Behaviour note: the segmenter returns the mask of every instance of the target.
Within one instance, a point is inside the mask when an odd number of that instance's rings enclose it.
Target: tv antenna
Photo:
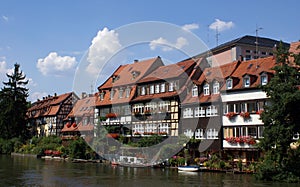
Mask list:
[[[216,25],[216,46],[218,46],[219,38],[220,34],[218,30],[218,27]]]
[[[256,47],[256,53],[257,59],[259,57],[258,46],[259,45],[258,38],[258,32],[264,28],[260,27],[259,28],[256,24],[256,31],[255,29],[256,35],[256,39],[255,43]]]

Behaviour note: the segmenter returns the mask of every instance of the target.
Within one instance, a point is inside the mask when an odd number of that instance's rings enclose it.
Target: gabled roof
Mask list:
[[[222,81],[233,74],[233,73],[239,65],[240,63],[240,61],[237,61],[230,63],[217,67],[206,68],[198,80],[194,81],[196,84],[201,85],[205,82],[211,82],[215,80],[220,81]]]
[[[275,71],[271,69],[276,65],[276,61],[274,57],[272,55],[271,57],[261,58],[247,61],[243,61],[238,67],[232,75],[232,77],[235,77],[239,79],[239,82],[236,84],[234,84],[232,89],[240,89],[244,88],[243,83],[243,79],[244,75],[251,75],[255,77],[257,77],[256,78],[253,83],[252,80],[249,88],[254,88],[260,85],[260,77],[261,73],[265,72],[268,73],[273,74],[276,72]]]
[[[73,92],[69,92],[69,93],[62,94],[57,96],[58,95],[44,97],[42,100],[38,100],[32,104],[32,108],[31,106],[27,111],[27,116],[30,118],[36,118],[46,116],[55,116],[59,111],[62,106],[61,107],[61,103],[65,102],[66,100],[74,94]],[[35,114],[33,116],[32,114],[35,110]]]
[[[163,65],[163,64],[160,57],[155,57],[157,58],[153,58],[141,61],[135,61],[134,63],[125,65],[121,65],[112,75],[112,76],[107,79],[102,85],[98,87],[98,90],[103,89],[109,89],[113,87],[124,86],[134,84],[146,75],[151,71],[154,65],[160,66]]]
[[[189,60],[182,61],[175,64],[165,65],[167,66],[161,66],[152,72],[148,75],[141,79],[138,83],[142,83],[155,81],[172,79],[173,78],[177,78],[181,76],[181,75],[185,73],[196,64],[194,59],[187,59]]]
[[[68,115],[67,118],[71,117],[75,117],[90,116],[94,114],[94,109],[97,95],[92,95],[92,96],[88,96],[82,99],[78,100],[77,101],[74,105],[71,111]]]

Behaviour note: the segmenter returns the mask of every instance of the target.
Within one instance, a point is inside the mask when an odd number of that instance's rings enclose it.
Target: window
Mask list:
[[[264,51],[261,52],[262,55],[266,55],[268,53]]]
[[[162,83],[160,89],[160,90],[162,93],[165,92],[165,83]]]
[[[196,129],[195,134],[195,139],[204,139],[204,129]]]
[[[263,138],[264,127],[263,126],[259,126],[258,129],[258,138]]]
[[[133,133],[140,133],[140,134],[144,133],[144,128],[142,124],[135,124],[133,128]]]
[[[245,76],[243,80],[244,82],[244,87],[249,87],[250,85],[250,77],[249,76]]]
[[[123,108],[121,109],[123,114],[126,115],[130,115],[131,114],[131,110],[130,105],[126,105],[121,107]]]
[[[196,107],[194,110],[194,117],[205,117],[205,111],[204,107]]]
[[[114,90],[112,89],[110,93],[110,100],[113,100],[114,94]]]
[[[119,98],[123,98],[123,92],[124,92],[123,88],[120,88],[119,91]]]
[[[257,105],[256,102],[249,102],[245,103],[242,103],[241,106],[241,111],[245,112],[256,113],[257,109],[256,110]]]
[[[144,111],[144,105],[142,104],[134,104],[133,107],[133,112],[136,113],[143,113]]]
[[[193,112],[191,108],[185,108],[183,112],[183,118],[192,118],[193,116]]]
[[[155,86],[155,93],[160,93],[160,85],[158,84],[156,85]]]
[[[213,84],[213,94],[219,94],[219,82],[215,81]]]
[[[190,138],[193,136],[193,131],[191,129],[187,129],[185,130],[184,131],[184,135]]]
[[[194,85],[192,89],[192,97],[197,97],[198,95],[198,89],[197,85]]]
[[[209,85],[207,82],[203,87],[204,96],[205,95],[210,95],[209,86]]]
[[[232,89],[233,85],[232,83],[232,79],[230,78],[226,80],[226,88],[228,89]]]
[[[255,127],[248,127],[248,136],[250,136],[256,138],[257,136],[257,128]]]
[[[208,129],[207,134],[207,139],[218,139],[218,131],[215,129]]]
[[[150,94],[154,94],[154,85],[150,85]]]
[[[174,91],[174,82],[170,82],[169,85],[169,89],[170,93],[172,91]]]
[[[206,108],[206,116],[216,116],[218,114],[217,107],[213,105],[209,106]]]
[[[141,95],[145,95],[146,93],[146,89],[143,85],[141,88]]]
[[[127,99],[130,95],[130,91],[131,91],[129,87],[127,89],[126,87],[125,93]]]
[[[101,101],[104,100],[104,92],[101,92],[100,95],[100,99]]]
[[[245,60],[247,61],[252,59],[251,55],[245,55]]]
[[[266,85],[268,81],[267,75],[266,74],[262,74],[261,77],[261,85]]]
[[[251,53],[251,50],[246,50],[246,53]]]
[[[145,132],[151,132],[156,133],[157,131],[157,125],[155,124],[146,124],[146,125],[145,129],[146,128]]]
[[[160,132],[167,132],[165,133],[169,134],[169,124],[167,123],[162,123],[158,125],[159,131]]]

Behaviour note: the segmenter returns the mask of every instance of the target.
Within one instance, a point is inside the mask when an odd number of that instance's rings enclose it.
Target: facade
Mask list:
[[[95,113],[94,115],[95,107],[95,102],[96,96],[94,95],[89,95],[83,94],[83,97],[75,103],[71,111],[67,116],[64,121],[64,126],[62,130],[61,129],[62,135],[62,139],[65,140],[72,139],[78,137],[82,137],[88,142],[92,141],[92,140],[94,136],[94,127],[95,127],[94,123]]]
[[[72,109],[73,103],[78,100],[78,96],[72,92],[67,93],[60,95],[54,94],[54,96],[50,96],[45,97],[41,100],[38,100],[31,105],[33,106],[29,108],[27,112],[28,125],[31,127],[32,133],[34,135],[43,136],[56,135],[60,135],[63,127],[63,122],[66,117]]]
[[[95,115],[96,119],[96,123],[106,126],[110,134],[121,134],[129,137],[132,135],[131,128],[132,117],[130,101],[134,98],[137,91],[137,82],[144,77],[159,67],[163,65],[163,63],[160,57],[150,59],[141,61],[136,61],[132,64],[122,65],[114,72],[112,76],[107,79],[102,85],[98,87],[99,92],[97,93]]]
[[[234,62],[218,67],[211,67],[205,68],[203,72],[199,78],[193,80],[193,85],[189,88],[188,93],[185,99],[181,104],[182,108],[181,131],[187,136],[201,141],[198,149],[200,153],[208,153],[217,152],[222,150],[222,103],[220,94],[220,90],[225,83],[225,77],[231,75],[241,62]]]
[[[155,134],[173,136],[179,136],[179,131],[180,111],[181,113],[180,104],[184,97],[186,84],[196,64],[196,60],[190,59],[178,63],[159,67],[151,73],[140,80],[137,84],[137,89],[135,98],[131,101],[132,111],[132,127],[133,135],[148,135]]]
[[[273,76],[274,72],[271,68],[275,66],[276,61],[274,57],[266,57],[248,61],[243,61],[230,76],[225,77],[226,82],[221,89],[221,97],[223,104],[223,115],[222,119],[223,133],[223,150],[227,153],[236,157],[245,159],[249,161],[259,159],[259,153],[255,146],[259,139],[263,137],[263,133],[264,125],[260,118],[260,114],[264,110],[264,106],[268,104],[268,99],[266,93],[261,90],[260,87],[267,84]]]
[[[239,60],[244,61],[272,56],[273,56],[274,52],[274,48],[281,42],[279,41],[267,38],[252,36],[247,35],[242,37],[241,37],[225,43],[218,46],[205,53],[198,55],[199,56],[207,55],[208,52],[211,56],[206,60],[213,66],[218,66],[235,61]],[[283,45],[288,48],[289,44],[283,42]]]

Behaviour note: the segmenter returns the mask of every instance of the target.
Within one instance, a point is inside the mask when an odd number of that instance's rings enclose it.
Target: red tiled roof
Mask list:
[[[108,89],[114,87],[122,86],[127,85],[134,84],[144,76],[151,71],[152,68],[155,63],[158,66],[164,65],[163,64],[160,58],[161,57],[155,57],[157,58],[153,58],[146,60],[140,61],[130,64],[125,65],[121,65],[106,82],[99,87],[98,86],[98,90],[103,89]],[[133,76],[134,72],[136,76],[134,79]],[[112,77],[116,76],[117,80]]]
[[[291,42],[289,52],[296,54],[299,54],[300,52],[300,46],[299,48],[300,44],[300,41],[296,42]]]
[[[170,79],[178,77],[187,72],[187,70],[191,68],[192,66],[196,64],[194,59],[187,59],[189,60],[182,61],[178,63],[174,64],[167,65],[165,66],[161,66],[152,72],[148,75],[141,79],[138,83],[142,83],[160,80],[163,80]],[[189,76],[188,74],[187,76]]]
[[[136,89],[136,85],[132,85],[131,88],[130,94],[128,98],[125,97],[125,88],[124,90],[123,97],[121,98],[119,98],[119,89],[114,89],[115,93],[114,92],[114,96],[112,100],[110,98],[110,90],[105,90],[104,98],[105,99],[101,100],[100,99],[99,93],[97,93],[96,102],[96,106],[105,106],[109,105],[125,103],[129,103],[131,101],[135,94]]]
[[[254,77],[254,81],[251,81],[250,87],[248,88],[252,88],[256,87],[260,85],[260,74],[264,72],[272,74],[276,73],[275,72],[275,71],[271,69],[276,65],[276,61],[274,57],[272,55],[271,57],[261,58],[247,61],[243,61],[234,72],[231,77],[235,77],[239,79],[238,83],[233,85],[233,89],[239,89],[244,88],[243,83],[243,76],[247,74],[248,75],[252,76],[253,79]]]
[[[96,104],[96,99],[97,95],[92,95],[94,96],[89,96],[79,100],[75,103],[71,111],[68,115],[67,118],[71,117],[80,116],[88,115],[90,116],[94,114],[94,108]]]
[[[35,118],[43,116],[51,116],[56,115],[59,110],[60,110],[61,106],[60,104],[74,94],[71,91],[70,93],[66,93],[58,96],[49,96],[43,99],[44,100],[39,100],[33,103],[32,107],[30,107],[27,111],[27,116],[30,118]],[[36,112],[32,117],[32,112],[34,111]]]

